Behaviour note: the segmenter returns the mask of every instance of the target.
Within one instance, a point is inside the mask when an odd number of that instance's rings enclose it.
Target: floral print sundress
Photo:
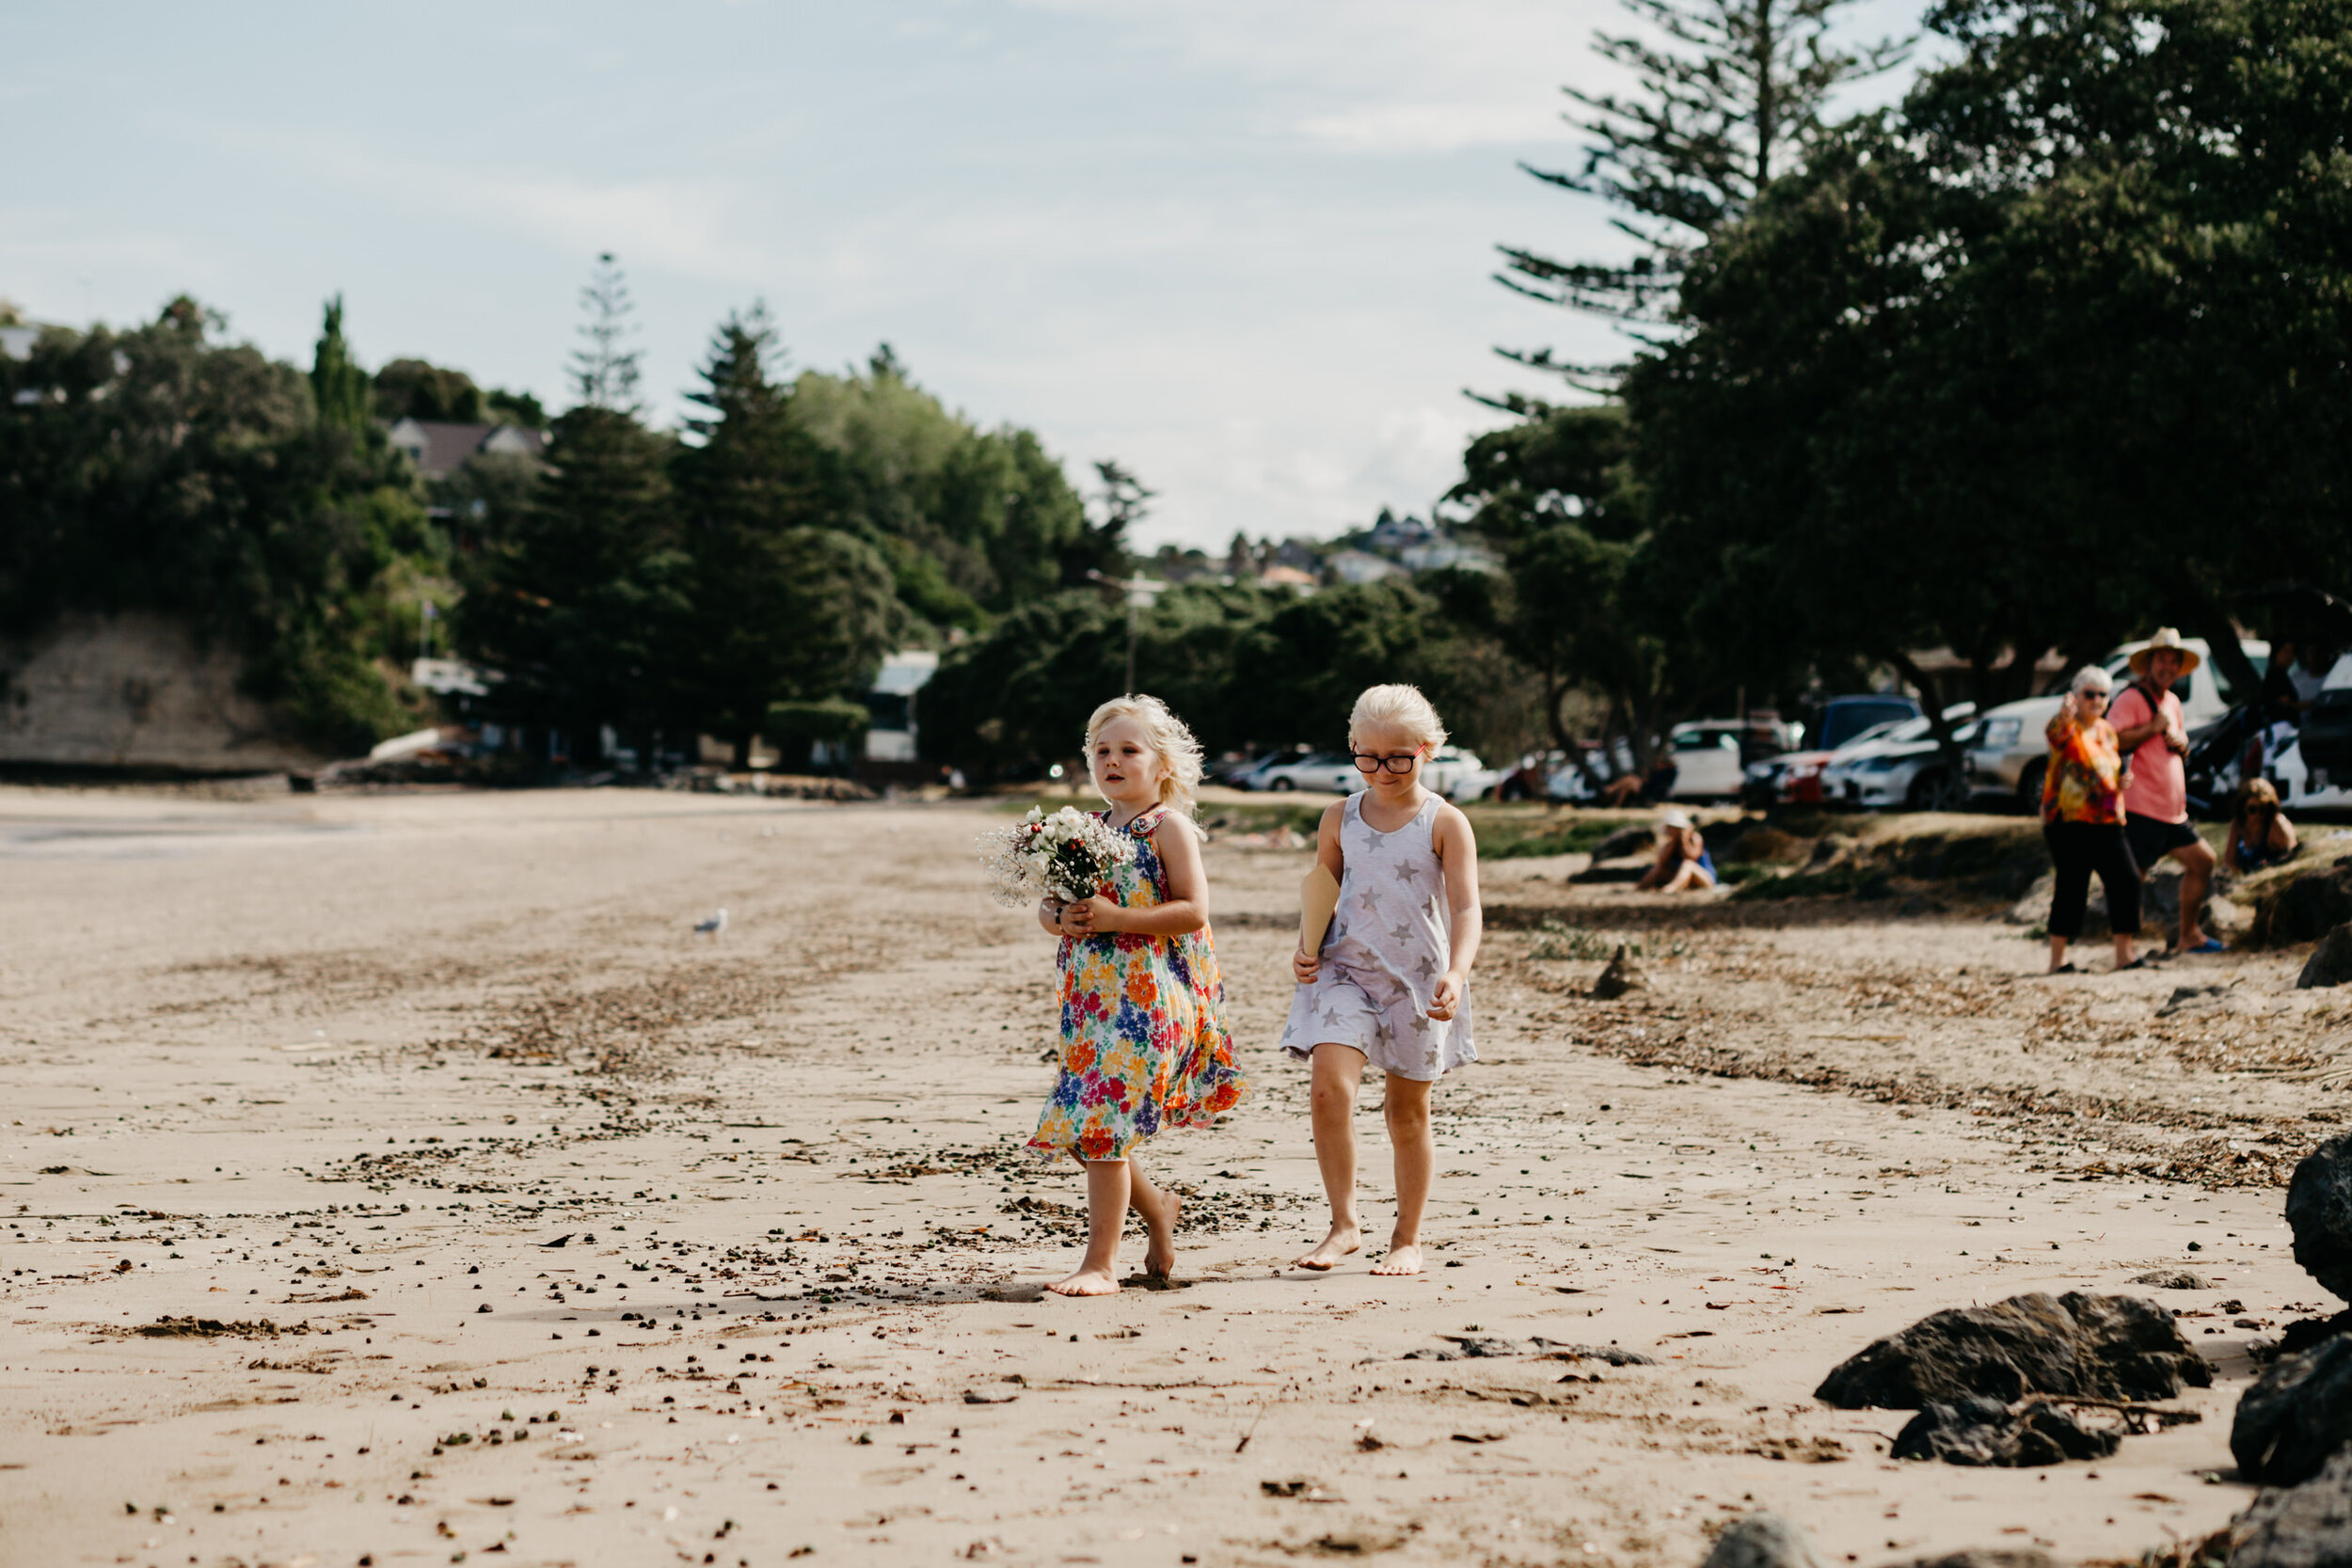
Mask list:
[[[1027,1148],[1040,1157],[1071,1155],[1085,1162],[1125,1159],[1139,1142],[1169,1128],[1208,1126],[1241,1101],[1246,1088],[1222,1016],[1222,983],[1208,927],[1171,938],[1120,931],[1061,940],[1057,959],[1062,1038],[1060,1071]],[[1154,807],[1120,829],[1136,851],[1130,862],[1114,867],[1097,893],[1125,908],[1147,908],[1169,901],[1166,872],[1149,836],[1168,813]]]

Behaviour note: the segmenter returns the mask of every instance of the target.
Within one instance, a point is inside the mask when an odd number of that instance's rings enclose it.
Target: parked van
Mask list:
[[[2044,728],[2062,704],[2063,691],[2001,705],[1984,715],[1967,756],[1968,784],[1975,794],[2004,797],[2029,813],[2039,811],[2048,748]],[[2223,716],[2238,700],[2203,639],[2183,639],[2183,646],[2200,655],[2199,665],[2170,689],[2182,705],[2185,727],[2192,731]],[[2148,643],[2142,639],[2111,650],[2102,661],[2119,690],[2132,679],[2128,659]],[[2239,644],[2260,673],[2267,668],[2268,643],[2249,639]]]

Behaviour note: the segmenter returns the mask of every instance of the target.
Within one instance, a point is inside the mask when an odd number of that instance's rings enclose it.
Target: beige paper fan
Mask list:
[[[1302,907],[1300,950],[1311,958],[1317,955],[1336,909],[1340,895],[1339,881],[1319,860],[1302,880],[1301,893]]]

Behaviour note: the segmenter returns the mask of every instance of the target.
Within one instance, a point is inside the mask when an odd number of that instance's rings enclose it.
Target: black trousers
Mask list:
[[[2141,877],[2122,824],[2052,821],[2044,823],[2044,835],[2055,868],[2055,883],[2047,927],[2048,934],[2073,941],[2081,935],[2090,875],[2095,869],[2105,888],[2111,932],[2136,935],[2140,927]]]

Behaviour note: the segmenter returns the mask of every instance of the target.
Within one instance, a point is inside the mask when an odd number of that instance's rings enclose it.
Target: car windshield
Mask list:
[[[1691,751],[1718,749],[1737,745],[1736,738],[1726,732],[1703,730],[1676,733],[1672,737],[1672,748],[1677,751]]]
[[[1879,701],[1837,703],[1829,707],[1823,717],[1820,747],[1824,750],[1838,750],[1879,726],[1899,721],[1913,715],[1916,711],[1909,702]]]

